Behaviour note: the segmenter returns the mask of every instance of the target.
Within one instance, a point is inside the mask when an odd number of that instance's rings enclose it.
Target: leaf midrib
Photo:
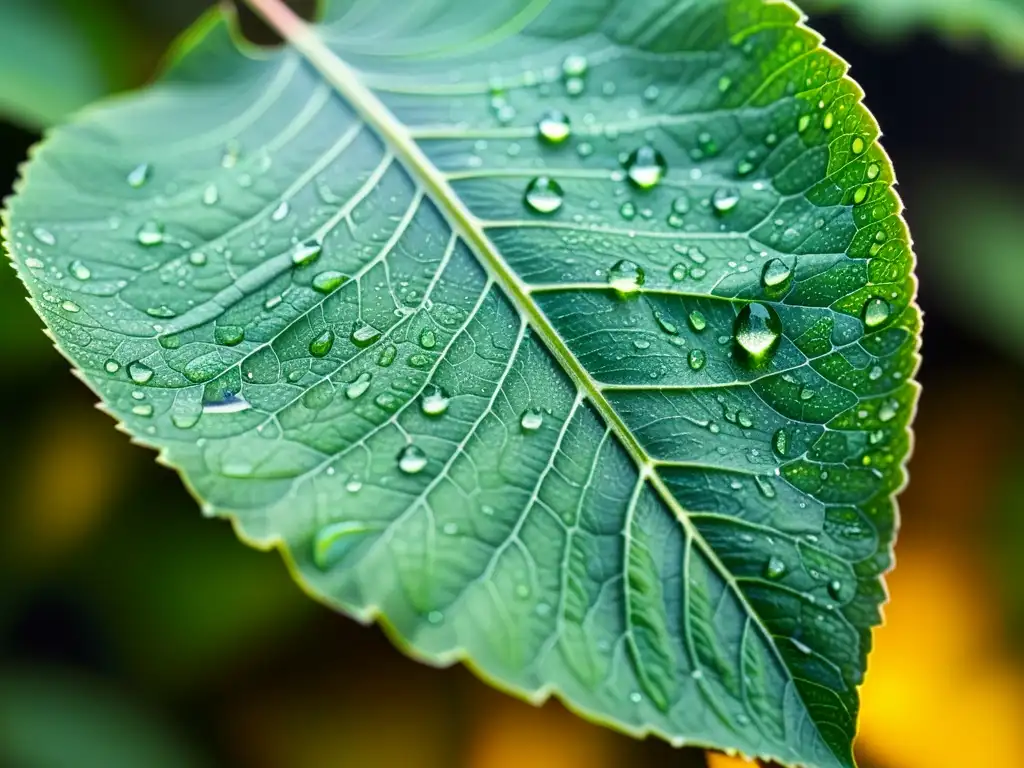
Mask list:
[[[729,586],[763,635],[769,648],[793,680],[792,673],[781,654],[772,634],[749,602],[733,576],[690,519],[690,513],[679,503],[657,470],[658,463],[650,457],[604,395],[601,387],[574,355],[531,296],[531,290],[508,265],[485,233],[483,223],[469,210],[415,141],[413,135],[361,80],[357,72],[331,50],[307,23],[300,18],[280,0],[244,0],[249,6],[303,55],[390,147],[393,153],[425,186],[432,201],[444,211],[453,227],[469,245],[492,279],[501,287],[575,384],[593,404],[638,467],[640,485],[648,480],[682,526],[688,538],[696,543]]]

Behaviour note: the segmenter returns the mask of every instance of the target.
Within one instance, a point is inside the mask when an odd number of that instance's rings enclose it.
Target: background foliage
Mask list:
[[[9,502],[0,520],[0,764],[35,766],[386,766],[560,766],[727,765],[727,759],[629,739],[585,724],[552,703],[539,711],[487,689],[460,668],[440,673],[402,657],[376,629],[365,629],[312,603],[293,586],[278,558],[241,548],[227,525],[201,519],[176,477],[118,435],[46,341],[12,274],[0,276],[0,389],[5,397],[8,458],[0,467]],[[903,501],[903,530],[886,627],[879,632],[865,690],[859,751],[862,765],[889,768],[1017,765],[1024,750],[1024,570],[1024,484],[1017,433],[1024,422],[1024,317],[1018,297],[1024,286],[1021,210],[1024,149],[1015,139],[1024,129],[1022,52],[1011,43],[954,45],[928,31],[940,2],[935,0],[902,40],[883,47],[843,15],[814,18],[832,48],[847,58],[886,134],[917,241],[926,327],[922,401],[911,487]],[[0,51],[19,53],[0,59],[0,161],[1,184],[8,189],[39,128],[97,94],[145,81],[174,33],[200,13],[202,0],[101,0],[88,4],[67,0],[8,0],[0,11]],[[38,82],[68,86],[66,92],[27,90],[38,109],[25,113],[11,71],[48,73]],[[68,35],[57,56],[52,44],[24,45],[38,29]],[[117,732],[135,734],[114,746],[96,722],[117,723]],[[863,0],[866,17],[888,24]],[[57,731],[61,739],[31,737]]]

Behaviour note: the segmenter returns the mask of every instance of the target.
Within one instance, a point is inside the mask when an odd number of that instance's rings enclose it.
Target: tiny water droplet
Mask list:
[[[216,185],[211,183],[205,187],[202,198],[204,205],[211,206],[215,205],[219,200],[219,191]]]
[[[524,197],[524,201],[528,208],[538,213],[547,214],[555,213],[562,205],[564,192],[559,182],[546,176],[540,176],[531,180],[527,186]]]
[[[772,499],[776,497],[776,491],[770,479],[762,476],[755,476],[755,484],[757,485],[758,489],[765,498]]]
[[[842,583],[838,580],[831,580],[828,585],[828,591],[831,597],[836,600],[840,600],[842,593]]]
[[[74,302],[70,300],[64,300],[61,304],[61,308],[66,311],[70,313],[76,313],[80,311],[80,307]]]
[[[334,331],[328,328],[309,343],[309,351],[312,356],[319,358],[326,356],[330,351],[334,345],[335,337]]]
[[[348,385],[345,390],[345,395],[348,400],[355,400],[362,396],[369,388],[372,376],[367,371],[358,376],[355,380]]]
[[[631,221],[635,218],[637,211],[635,204],[631,201],[627,201],[622,203],[619,209],[620,216],[627,221]]]
[[[825,114],[822,123],[822,127],[827,131],[831,130],[834,125],[835,117],[833,113],[830,111]]]
[[[25,266],[31,269],[40,269],[44,266],[43,262],[38,259],[33,257],[29,257],[24,260]]]
[[[776,311],[769,306],[756,302],[744,305],[738,314],[734,323],[734,338],[737,355],[744,364],[753,367],[760,367],[768,363],[777,351],[782,335],[782,323]]]
[[[687,277],[688,269],[686,265],[682,263],[677,263],[670,268],[670,277],[673,281],[678,282],[682,281]]]
[[[577,54],[570,54],[565,57],[562,63],[562,72],[565,78],[579,78],[586,74],[588,67],[588,61],[585,56]]]
[[[638,292],[645,282],[645,272],[640,266],[629,260],[620,260],[609,269],[607,275],[607,281],[610,287],[621,297],[625,298]]]
[[[541,138],[549,144],[560,144],[569,137],[571,132],[570,121],[564,113],[558,110],[552,109],[544,113],[538,122],[537,129]]]
[[[120,364],[116,361],[112,359],[108,359],[104,364],[104,368],[108,374],[116,374],[120,369]]]
[[[207,258],[205,254],[201,252],[194,252],[189,255],[189,261],[192,265],[197,266],[204,266],[207,262]]]
[[[153,415],[154,409],[151,404],[140,404],[132,407],[132,413],[141,417],[150,417]]]
[[[91,271],[81,260],[74,260],[69,266],[69,271],[74,278],[80,281],[88,281],[91,277]]]
[[[290,211],[290,207],[288,201],[282,201],[271,214],[271,220],[275,222],[279,222],[286,218]]]
[[[635,149],[627,158],[624,165],[628,177],[633,185],[641,189],[650,189],[656,186],[663,178],[667,170],[667,163],[663,155],[652,146],[646,145]]]
[[[870,299],[866,302],[862,311],[862,315],[864,323],[867,328],[875,328],[881,325],[887,321],[891,313],[891,307],[887,301],[877,297]]]
[[[141,362],[137,362],[129,363],[128,370],[129,376],[133,382],[140,385],[148,383],[152,379],[154,375],[153,369]]]
[[[398,454],[398,464],[400,471],[406,474],[416,474],[422,471],[428,463],[428,459],[425,453],[415,445],[409,444],[404,447]]]
[[[534,432],[540,429],[543,424],[544,417],[541,411],[537,409],[528,409],[521,414],[520,425],[524,432]]]

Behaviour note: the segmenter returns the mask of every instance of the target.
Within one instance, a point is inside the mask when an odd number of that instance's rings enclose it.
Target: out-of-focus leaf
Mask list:
[[[944,167],[941,172],[924,174],[914,186],[915,210],[918,214],[918,239],[930,257],[926,269],[939,280],[943,310],[959,318],[965,326],[1019,360],[1024,361],[1024,223],[1024,189],[972,171]]]
[[[490,681],[537,701],[557,692],[576,710],[628,731],[826,768],[850,765],[860,682],[892,555],[895,493],[905,481],[919,324],[909,243],[889,164],[858,88],[788,2],[613,0],[600,9],[588,0],[426,3],[398,20],[387,2],[349,16],[350,3],[328,3],[324,25],[308,28],[276,0],[258,5],[291,45],[256,58],[237,47],[222,16],[207,16],[164,79],[139,97],[94,110],[54,133],[37,154],[10,209],[8,243],[37,308],[85,378],[132,434],[180,470],[210,514],[232,518],[247,541],[279,545],[310,592],[362,621],[382,617],[409,652],[440,665],[466,658]]]
[[[0,670],[0,765],[21,768],[200,768],[208,763],[181,741],[171,728],[152,713],[141,710],[134,702],[96,682],[69,671],[27,668]]]
[[[811,12],[840,10],[854,18],[870,32],[881,35],[902,33],[919,28],[930,28],[956,42],[980,38],[988,38],[1004,56],[1017,63],[1024,63],[1024,0],[799,0],[799,4]]]
[[[33,128],[49,126],[61,120],[71,113],[108,93],[113,86],[110,71],[105,64],[101,46],[118,45],[114,18],[98,10],[94,11],[90,23],[84,23],[56,0],[4,0],[0,9],[0,115]]]

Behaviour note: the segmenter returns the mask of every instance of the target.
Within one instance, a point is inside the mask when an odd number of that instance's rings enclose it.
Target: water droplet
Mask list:
[[[692,329],[697,332],[701,332],[706,328],[707,324],[705,316],[698,310],[693,310],[688,317],[689,323]]]
[[[80,281],[88,281],[91,277],[91,271],[81,260],[74,260],[69,266],[69,272],[74,278]]]
[[[275,222],[279,222],[286,218],[290,211],[290,207],[288,201],[282,201],[272,213],[271,216],[271,220]]]
[[[780,558],[776,556],[771,556],[765,567],[765,575],[767,578],[775,580],[780,578],[785,574],[787,567],[784,561]]]
[[[207,262],[207,258],[205,254],[201,252],[194,252],[189,255],[189,261],[192,265],[197,266],[204,266]]]
[[[144,246],[149,247],[163,243],[165,238],[163,225],[154,221],[147,221],[139,229],[136,236],[139,243]]]
[[[859,154],[863,153],[866,148],[865,140],[862,137],[858,136],[854,137],[851,143],[851,149],[854,154]]]
[[[202,198],[204,205],[211,206],[215,205],[219,200],[219,191],[216,185],[211,183],[205,187]]]
[[[400,471],[406,474],[416,474],[422,471],[428,463],[428,459],[425,453],[419,448],[412,444],[408,444],[398,453],[398,464]]]
[[[633,151],[627,158],[624,164],[628,177],[635,186],[641,189],[650,189],[657,185],[664,176],[667,170],[667,163],[663,155],[657,150],[651,146],[645,145]]]
[[[867,186],[860,186],[854,191],[853,200],[853,205],[858,205],[862,203],[867,199],[869,190]]]
[[[359,348],[365,348],[370,346],[380,339],[382,333],[375,328],[369,325],[356,325],[351,332],[350,339],[353,344]]]
[[[533,211],[544,214],[554,213],[562,206],[564,193],[562,187],[554,180],[546,176],[539,176],[530,181],[525,191],[524,202]]]
[[[395,360],[397,353],[397,349],[395,345],[389,344],[382,349],[379,355],[377,362],[378,365],[385,368],[390,366]]]
[[[112,359],[108,359],[104,364],[104,368],[108,374],[116,374],[120,369],[120,364],[116,361]]]
[[[627,201],[622,203],[619,209],[619,213],[624,220],[630,221],[634,219],[637,212],[635,204],[631,201]]]
[[[678,329],[676,325],[666,318],[664,316],[660,311],[654,311],[654,317],[660,328],[665,332],[671,335],[675,335],[678,333]]]
[[[791,282],[792,276],[792,270],[781,258],[771,258],[764,266],[761,277],[762,285],[766,291],[773,295],[781,294],[787,290]]]
[[[33,257],[29,257],[24,260],[25,266],[31,269],[40,269],[44,266],[43,262],[38,259]]]
[[[891,313],[891,307],[886,300],[875,297],[868,300],[863,307],[862,314],[863,320],[867,328],[875,328],[881,325],[887,321]]]
[[[776,497],[776,491],[770,479],[762,476],[755,476],[755,484],[757,485],[758,489],[765,498],[772,499]]]
[[[740,194],[738,189],[734,187],[725,187],[715,190],[712,196],[712,204],[717,214],[724,214],[730,212],[736,207],[740,199]]]
[[[216,326],[214,333],[214,338],[216,343],[226,346],[236,346],[244,340],[245,331],[243,327],[235,325]]]
[[[688,269],[686,265],[682,263],[677,263],[671,267],[670,274],[670,278],[674,281],[679,282],[685,279],[687,275]]]
[[[810,115],[805,115],[801,116],[798,120],[797,127],[798,133],[802,133],[806,131],[810,124],[811,119]]]
[[[334,345],[335,337],[334,331],[328,328],[313,340],[309,343],[309,351],[312,356],[319,358],[326,356],[330,351]]]
[[[419,343],[425,349],[433,349],[436,345],[436,336],[433,330],[429,328],[425,328],[420,332]]]
[[[370,532],[363,523],[352,521],[344,521],[325,526],[318,531],[313,542],[313,559],[318,568],[325,570],[337,565],[346,558],[361,541],[365,540],[366,535]]]
[[[370,373],[364,372],[358,376],[355,380],[348,385],[345,390],[345,395],[348,400],[355,400],[362,396],[369,388],[372,378]]]
[[[652,84],[646,87],[642,94],[643,99],[648,102],[653,102],[657,100],[660,94],[660,90],[657,86]]]
[[[304,266],[312,263],[319,258],[322,252],[322,244],[319,239],[313,238],[297,244],[292,254],[292,262],[297,266]]]
[[[638,704],[642,702],[643,696],[638,692],[633,691],[630,695],[630,700],[634,703]]]
[[[153,369],[141,362],[134,362],[129,364],[128,369],[129,376],[134,383],[142,385],[147,383],[153,378],[154,374]]]
[[[620,260],[611,267],[607,274],[607,281],[610,287],[621,297],[627,297],[637,293],[645,281],[645,272],[640,266],[628,260]]]
[[[204,402],[202,409],[203,414],[229,414],[238,413],[250,410],[252,406],[242,395],[229,392],[225,392],[219,400]]]
[[[74,302],[70,300],[64,300],[60,305],[63,310],[72,313],[76,313],[80,311],[80,307]]]
[[[778,429],[773,436],[772,443],[773,449],[778,456],[783,457],[787,455],[789,439],[787,432],[783,429]]]
[[[129,172],[126,178],[128,184],[133,188],[140,188],[145,185],[150,175],[150,165],[147,163],[142,163]]]
[[[835,118],[833,113],[830,111],[825,114],[822,123],[823,128],[827,131],[831,130],[834,125]]]
[[[880,166],[876,163],[872,163],[867,167],[866,171],[866,175],[869,180],[874,180],[879,176],[880,172]]]
[[[349,280],[347,276],[340,272],[334,271],[326,271],[320,273],[313,278],[312,282],[312,286],[314,290],[320,293],[327,294],[332,292]]]
[[[644,350],[649,349],[651,345],[650,341],[643,339],[638,339],[633,341],[633,346],[638,350]]]
[[[890,421],[896,417],[900,405],[898,401],[891,399],[881,405],[879,409],[878,414],[880,421],[885,422]]]
[[[44,228],[40,227],[36,227],[33,231],[33,237],[41,243],[45,245],[52,246],[56,244],[56,237],[50,232]]]
[[[543,140],[550,144],[560,144],[568,138],[571,132],[570,122],[567,116],[561,111],[552,109],[544,113],[537,125],[537,129],[540,136]]]
[[[540,429],[543,424],[544,417],[541,411],[537,409],[528,409],[521,414],[520,424],[523,431],[528,432],[534,432]]]
[[[831,580],[828,585],[828,591],[831,597],[836,600],[840,600],[842,592],[842,583],[838,580]]]
[[[744,306],[737,315],[734,325],[734,337],[737,354],[741,361],[752,367],[760,367],[768,363],[777,350],[782,334],[782,323],[776,311],[767,305],[754,302]]]
[[[691,369],[695,371],[701,370],[706,365],[706,353],[701,349],[692,349],[688,355],[688,363]]]
[[[140,404],[132,407],[132,413],[141,417],[150,417],[153,415],[154,409],[151,404]]]
[[[440,388],[436,387],[431,387],[424,395],[421,401],[421,409],[424,415],[434,417],[442,415],[446,412],[449,406],[450,400]]]
[[[585,56],[576,54],[571,54],[566,56],[562,63],[562,72],[565,78],[579,78],[586,74],[588,67],[588,61]]]

